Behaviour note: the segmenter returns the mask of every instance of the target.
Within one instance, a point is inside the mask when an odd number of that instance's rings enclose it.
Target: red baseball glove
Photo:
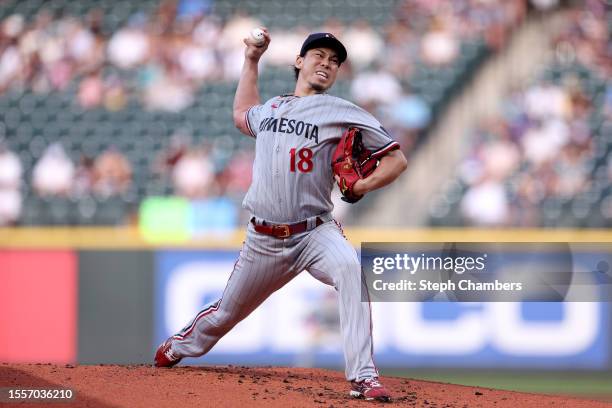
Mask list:
[[[356,128],[350,128],[344,132],[336,149],[332,157],[332,166],[334,174],[339,177],[338,185],[343,196],[342,200],[351,203],[355,203],[361,199],[364,195],[356,195],[353,191],[354,184],[359,180],[368,177],[375,169],[378,165],[378,160],[372,156],[370,151],[363,144],[361,131]]]

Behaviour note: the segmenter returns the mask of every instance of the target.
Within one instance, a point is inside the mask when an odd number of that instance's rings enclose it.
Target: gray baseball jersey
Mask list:
[[[364,145],[379,157],[399,147],[374,117],[354,104],[326,94],[298,97],[289,95],[276,97],[247,111],[247,125],[252,136],[256,138],[256,155],[253,171],[253,182],[242,205],[254,215],[253,222],[292,223],[307,220],[308,230],[282,239],[256,232],[253,223],[249,223],[244,245],[221,298],[201,310],[185,327],[172,337],[171,352],[180,357],[203,355],[213,347],[219,339],[274,292],[305,270],[318,280],[334,287],[339,292],[339,312],[346,364],[345,373],[348,380],[360,380],[378,375],[372,356],[371,316],[369,302],[361,302],[363,286],[359,261],[355,250],[344,236],[339,225],[331,219],[332,203],[330,197],[334,181],[331,163],[331,158],[343,131],[352,126],[362,129]],[[314,221],[317,216],[323,223],[317,227]]]
[[[247,123],[252,136],[256,138],[256,154],[253,170],[253,181],[242,205],[251,213],[272,222],[292,223],[301,221],[313,216],[330,212],[333,208],[331,193],[334,183],[331,160],[335,148],[344,130],[353,125],[362,130],[364,145],[379,157],[398,147],[378,121],[368,112],[345,100],[326,94],[319,94],[303,97],[289,95],[274,97],[262,105],[255,106],[247,111]]]

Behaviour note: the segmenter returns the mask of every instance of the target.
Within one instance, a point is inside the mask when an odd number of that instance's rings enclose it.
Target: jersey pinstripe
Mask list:
[[[252,136],[256,138],[256,153],[253,168],[253,180],[242,206],[255,216],[277,223],[293,223],[321,214],[329,212],[334,208],[330,197],[334,182],[330,158],[344,130],[352,126],[362,129],[364,145],[380,157],[399,146],[372,115],[348,101],[326,94],[318,94],[302,97],[287,95],[274,97],[263,104],[251,107],[246,114],[247,126]]]

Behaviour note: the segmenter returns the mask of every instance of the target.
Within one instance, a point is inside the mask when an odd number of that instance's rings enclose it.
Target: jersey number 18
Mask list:
[[[310,148],[303,148],[298,150],[297,153],[298,159],[296,164],[296,149],[293,147],[290,151],[290,172],[296,172],[296,168],[301,172],[311,172],[313,168],[313,161],[312,163],[313,152]]]

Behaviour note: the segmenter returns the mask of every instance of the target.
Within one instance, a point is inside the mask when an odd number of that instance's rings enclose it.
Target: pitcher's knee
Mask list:
[[[338,259],[332,266],[334,273],[332,274],[333,278],[333,284],[338,290],[339,286],[344,286],[343,284],[348,281],[353,281],[360,280],[361,272],[361,267],[359,262],[348,259],[347,260]]]

